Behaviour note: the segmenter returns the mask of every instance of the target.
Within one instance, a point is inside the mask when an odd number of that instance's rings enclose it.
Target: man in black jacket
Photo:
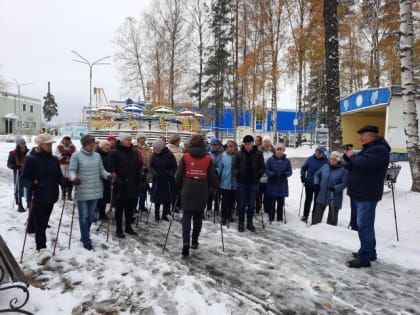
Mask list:
[[[238,229],[239,233],[244,231],[245,207],[247,203],[247,229],[255,233],[255,228],[253,225],[253,217],[258,186],[259,181],[265,171],[265,167],[263,155],[254,144],[254,138],[250,135],[246,135],[243,140],[243,146],[234,158],[233,169],[237,179],[237,209],[239,217]]]
[[[377,202],[381,200],[383,192],[385,174],[388,168],[390,147],[384,138],[378,135],[378,127],[369,125],[357,131],[363,146],[362,150],[356,155],[352,148],[346,148],[344,158],[348,163],[346,167],[349,169],[347,191],[352,200],[352,204],[356,207],[357,217],[358,233],[361,245],[359,251],[353,254],[354,259],[347,262],[347,266],[353,268],[368,267],[372,266],[370,262],[376,260],[376,243],[374,226],[376,206]]]

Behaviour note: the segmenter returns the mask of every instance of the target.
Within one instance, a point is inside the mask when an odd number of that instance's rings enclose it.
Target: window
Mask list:
[[[29,112],[32,113],[34,112],[34,105],[29,105]]]
[[[27,107],[26,103],[23,103],[22,106],[22,111],[24,111],[25,112]]]

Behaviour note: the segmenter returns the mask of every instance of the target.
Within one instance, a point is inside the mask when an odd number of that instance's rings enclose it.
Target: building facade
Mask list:
[[[35,135],[41,127],[42,104],[41,99],[34,98],[28,96],[11,93],[7,91],[0,91],[0,135],[18,134],[31,135]]]

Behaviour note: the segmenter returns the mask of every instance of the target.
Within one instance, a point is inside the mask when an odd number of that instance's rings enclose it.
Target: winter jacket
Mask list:
[[[177,146],[173,144],[169,143],[168,145],[167,143],[167,147],[171,152],[174,156],[176,160],[178,166],[183,154],[182,150],[180,146]]]
[[[266,172],[268,179],[265,194],[270,197],[287,197],[289,192],[288,189],[288,182],[287,177],[292,176],[292,169],[290,160],[284,155],[280,158],[273,154],[272,153],[272,157],[267,161],[266,168]]]
[[[138,153],[134,150],[132,144],[128,147],[123,146],[118,142],[115,149],[109,153],[109,166],[110,172],[116,174],[116,178],[113,187],[113,200],[116,204],[120,201],[128,199],[137,198],[140,192],[140,185],[142,166]]]
[[[103,184],[101,178],[105,179],[111,174],[105,170],[100,155],[94,151],[89,152],[82,148],[81,150],[73,154],[70,160],[69,173],[70,179],[73,180],[78,176],[80,179],[80,185],[77,186],[77,200],[81,201],[102,199],[103,195]]]
[[[152,202],[159,204],[168,204],[174,199],[175,189],[175,183],[174,176],[176,172],[177,168],[176,160],[174,156],[166,146],[159,154],[153,153],[150,166],[150,171],[153,176],[151,198]]]
[[[111,201],[110,200],[110,192],[112,184],[112,181],[107,178],[107,179],[102,178],[103,188],[104,188],[103,199],[107,202]],[[106,152],[99,148],[98,148],[94,151],[100,155],[104,168],[108,173],[110,169],[109,166],[109,152]]]
[[[241,149],[235,156],[233,168],[238,184],[257,184],[263,175],[265,171],[265,167],[264,160],[262,153],[258,151],[257,146],[254,146],[248,153],[243,146]]]
[[[269,145],[271,146],[269,148],[265,148],[261,146],[258,147],[259,150],[263,153],[264,161],[265,165],[267,165],[267,161],[272,157],[275,152],[273,146]],[[266,173],[264,173],[262,177],[260,179],[260,183],[267,183],[268,178]]]
[[[344,154],[344,158],[348,164],[348,170],[349,168],[347,193],[356,200],[371,201],[378,201],[382,199],[385,175],[389,164],[389,157],[390,147],[386,140],[382,137],[379,137],[371,142],[363,145],[362,150],[358,153],[349,158]]]
[[[152,154],[152,150],[150,146],[146,143],[143,145],[137,144],[135,147],[136,150],[140,151],[143,159],[143,173],[146,177],[147,182],[150,183],[152,182],[152,176],[149,171]]]
[[[9,152],[7,163],[7,167],[15,172],[17,169],[20,173],[21,172],[23,167],[25,158],[29,150],[27,149],[26,149],[23,151],[22,152],[21,159],[18,159],[16,149]]]
[[[338,209],[342,208],[343,195],[343,191],[347,185],[347,177],[348,173],[346,169],[345,170],[341,163],[340,163],[335,166],[333,166],[328,163],[320,168],[314,175],[314,185],[320,184],[320,190],[316,199],[316,203],[324,206],[326,205],[330,205],[330,201],[331,193],[329,190],[330,187],[334,187],[334,208]]]
[[[181,158],[178,170],[176,174],[176,185],[178,189],[181,189],[181,205],[183,210],[188,211],[194,211],[196,212],[203,211],[207,204],[207,198],[209,186],[215,189],[218,187],[218,180],[214,162],[210,160],[207,169],[207,179],[198,179],[185,177],[186,171],[185,157]],[[190,147],[188,154],[194,159],[203,159],[208,154],[204,148],[196,147]]]
[[[233,160],[235,157],[236,153],[228,153],[226,150],[221,156],[221,158],[218,163],[217,165],[217,169],[216,169],[218,173],[220,181],[220,187],[221,189],[230,190],[236,190],[237,185],[236,178],[234,175],[233,170]]]
[[[314,155],[313,155],[307,159],[301,169],[301,177],[305,177],[306,179],[305,186],[312,187],[313,187],[314,183],[314,176],[315,174],[322,166],[328,162],[328,160],[324,155],[322,158],[318,158]]]
[[[221,158],[224,151],[225,150],[221,149],[216,151],[210,150],[210,152],[209,153],[215,165],[217,166],[219,161],[220,161]]]
[[[41,151],[38,149],[33,149],[30,154],[26,157],[21,178],[24,185],[28,190],[28,197],[30,201],[30,197],[34,191],[34,204],[49,204],[54,203],[58,200],[59,192],[59,185],[65,186],[67,184],[67,180],[62,174],[59,164],[58,159],[49,152]],[[34,184],[34,180],[38,181],[37,187]]]
[[[68,177],[69,175],[69,165],[71,157],[76,151],[76,147],[71,143],[67,144],[69,145],[64,145],[62,141],[56,148],[54,155],[57,156],[63,175],[63,176]]]

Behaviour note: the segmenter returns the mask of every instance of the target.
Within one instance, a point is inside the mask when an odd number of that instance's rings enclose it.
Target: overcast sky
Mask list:
[[[51,81],[51,90],[59,106],[59,116],[52,121],[80,121],[82,114],[82,107],[89,104],[89,66],[71,61],[76,57],[70,51],[75,50],[91,62],[108,55],[113,55],[114,49],[112,42],[116,30],[128,16],[137,16],[154,0],[121,0],[117,1],[99,0],[0,0],[0,79],[8,81],[17,80],[21,85],[21,94],[41,98],[47,94],[47,82]],[[92,87],[103,87],[108,99],[120,100],[120,85],[116,71],[110,58],[111,65],[93,67]],[[16,85],[9,84],[8,90],[17,93]],[[26,83],[33,83],[28,85],[22,85]]]

